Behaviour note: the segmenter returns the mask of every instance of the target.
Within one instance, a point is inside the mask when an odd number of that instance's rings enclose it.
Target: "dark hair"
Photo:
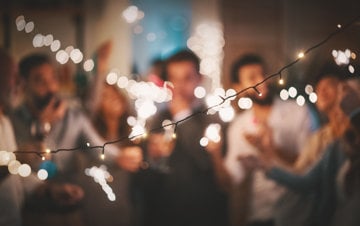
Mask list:
[[[19,70],[20,76],[26,79],[28,79],[30,72],[33,68],[37,67],[44,64],[50,64],[52,63],[50,58],[48,55],[39,53],[35,53],[37,54],[33,54],[26,56],[20,61],[19,66]]]
[[[325,63],[318,74],[313,80],[314,85],[316,86],[322,79],[329,78],[334,78],[340,81],[342,81],[346,79],[346,76],[344,71],[341,67],[337,65],[333,62],[328,62],[326,63]]]
[[[182,50],[169,57],[165,62],[164,78],[167,79],[168,79],[167,72],[168,65],[172,63],[183,62],[189,62],[193,63],[197,72],[199,73],[200,69],[200,60],[198,56],[193,52],[187,49],[183,50]]]
[[[231,83],[240,83],[239,77],[238,73],[241,68],[248,65],[257,64],[263,66],[261,67],[265,67],[265,64],[263,58],[258,55],[254,54],[245,54],[239,58],[232,64],[231,71],[231,77],[230,79]]]

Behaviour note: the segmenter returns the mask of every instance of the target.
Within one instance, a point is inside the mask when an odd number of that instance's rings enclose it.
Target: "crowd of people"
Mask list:
[[[49,178],[44,181],[39,180],[34,173],[25,178],[9,173],[7,167],[0,165],[0,226],[64,225],[91,226],[103,225],[112,226],[268,226],[305,225],[316,226],[359,225],[360,217],[356,212],[360,204],[360,103],[359,80],[347,78],[339,67],[333,64],[326,64],[313,82],[317,96],[316,108],[322,119],[320,129],[314,113],[307,106],[301,107],[291,100],[284,101],[278,98],[270,82],[263,83],[245,94],[254,102],[251,109],[237,111],[235,118],[229,123],[223,123],[217,115],[193,114],[207,109],[206,103],[194,96],[194,89],[202,84],[203,76],[200,72],[200,59],[190,50],[181,50],[162,62],[156,62],[157,80],[166,80],[173,84],[171,101],[159,108],[159,112],[148,121],[147,128],[161,128],[165,119],[174,122],[195,115],[176,127],[176,137],[169,136],[165,128],[154,131],[144,140],[128,140],[106,146],[106,159],[101,160],[98,152],[86,149],[86,143],[95,146],[101,146],[107,141],[130,135],[131,128],[127,121],[128,117],[134,114],[132,104],[125,91],[106,83],[107,63],[111,46],[106,45],[99,51],[97,73],[86,99],[72,101],[62,97],[56,66],[47,54],[35,53],[25,56],[16,64],[6,51],[0,50],[0,149],[8,151],[37,151],[42,153],[50,149],[81,147],[79,151],[67,151],[44,155],[42,159],[33,154],[17,154],[19,162],[29,164],[35,173],[46,164],[49,170]],[[265,61],[257,54],[246,54],[238,58],[233,64],[229,78],[232,89],[239,90],[258,84],[265,78]],[[112,177],[111,187],[117,199],[110,202],[98,184],[85,174],[84,169],[105,164]],[[210,141],[204,148],[199,142],[209,124],[217,123],[221,128],[221,140]]]

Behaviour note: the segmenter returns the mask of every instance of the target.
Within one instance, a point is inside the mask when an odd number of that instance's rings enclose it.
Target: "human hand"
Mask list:
[[[62,119],[66,111],[67,107],[67,105],[65,101],[61,100],[60,101],[57,97],[53,96],[47,105],[41,111],[39,117],[40,122],[44,124],[46,123],[50,123],[50,124],[59,120]]]
[[[53,184],[49,185],[49,191],[50,195],[52,198],[56,203],[57,204],[61,206],[69,206],[77,204],[78,202],[82,200],[84,196],[84,192],[82,188],[80,186],[72,184],[66,183],[64,184]]]
[[[135,172],[139,170],[143,161],[143,156],[141,148],[137,146],[127,146],[129,147],[125,147],[122,149],[117,161],[118,165],[123,169],[130,172]]]
[[[249,134],[251,133],[244,134],[245,139],[252,145],[258,149],[261,153],[266,155],[271,154],[275,147],[273,139],[273,133],[271,128],[266,125],[264,125],[259,131],[258,133],[254,134]]]
[[[246,171],[251,172],[254,170],[259,169],[265,170],[266,171],[270,169],[273,165],[270,159],[264,157],[252,155],[242,155],[238,157],[238,159],[242,164]]]

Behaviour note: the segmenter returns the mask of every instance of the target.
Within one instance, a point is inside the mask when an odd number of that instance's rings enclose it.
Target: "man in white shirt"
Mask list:
[[[252,98],[253,104],[251,109],[242,112],[234,119],[229,127],[228,134],[228,150],[225,159],[225,169],[229,174],[234,187],[233,192],[240,192],[237,188],[247,182],[249,185],[245,195],[246,199],[238,200],[233,199],[233,206],[237,206],[237,203],[241,202],[245,210],[238,209],[232,214],[235,216],[239,215],[236,211],[246,211],[247,214],[241,213],[242,219],[233,219],[233,222],[241,222],[247,225],[274,225],[274,215],[275,205],[280,197],[283,193],[283,189],[278,185],[272,181],[268,180],[263,172],[256,170],[252,172],[247,172],[238,158],[242,155],[256,155],[261,152],[276,157],[281,164],[292,164],[296,158],[298,153],[311,131],[312,125],[309,113],[307,107],[299,107],[296,103],[289,101],[285,102],[274,97],[267,83],[263,83],[247,93],[248,97]],[[256,85],[264,79],[264,63],[260,56],[254,55],[244,55],[233,65],[231,81],[237,91],[248,87]],[[234,194],[233,197],[239,197]]]

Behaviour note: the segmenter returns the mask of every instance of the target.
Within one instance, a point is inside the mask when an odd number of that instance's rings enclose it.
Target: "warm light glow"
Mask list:
[[[204,87],[200,86],[199,86],[195,88],[194,93],[195,97],[199,99],[201,99],[205,97],[206,95],[206,91]]]
[[[60,41],[59,40],[55,40],[51,43],[50,48],[52,52],[54,52],[58,51],[60,49],[61,45]]]
[[[288,100],[289,96],[289,94],[287,90],[286,89],[282,89],[280,92],[280,98],[285,101]]]
[[[340,30],[342,26],[341,25],[341,24],[338,24],[337,26]]]
[[[303,106],[305,103],[305,98],[301,95],[300,95],[296,98],[296,102],[299,106]]]
[[[109,85],[113,85],[117,82],[118,76],[115,72],[111,72],[107,75],[106,80],[106,81]]]
[[[101,154],[100,157],[103,161],[105,158],[105,154]]]
[[[92,177],[95,182],[99,184],[103,190],[107,195],[108,199],[111,201],[115,201],[116,199],[116,197],[112,189],[108,184],[107,182],[112,180],[113,177],[111,175],[107,170],[107,167],[103,165],[102,165],[99,167],[93,166],[93,167],[85,169],[85,174],[88,176]]]
[[[18,169],[18,174],[22,177],[28,177],[31,173],[31,167],[27,164],[22,164]]]
[[[304,57],[304,53],[302,52],[301,51],[298,55],[299,58],[303,58]]]
[[[45,36],[44,39],[44,45],[46,46],[50,46],[53,42],[53,35],[49,34]]]
[[[295,98],[297,95],[297,89],[294,87],[290,87],[288,90],[289,95],[291,98]]]
[[[284,82],[283,78],[280,78],[279,80],[279,84],[282,85],[284,84]]]
[[[78,49],[73,49],[70,53],[70,57],[72,61],[76,64],[80,63],[83,59],[83,55],[81,51]]]
[[[221,108],[219,111],[219,116],[221,120],[225,122],[229,122],[232,121],[235,116],[235,112],[231,105],[225,108]]]
[[[126,88],[127,86],[129,81],[127,77],[125,76],[121,76],[118,78],[117,85],[119,88]]]
[[[313,94],[312,92],[309,96],[309,101],[312,103],[316,103],[317,101],[317,94],[313,92]]]
[[[221,128],[220,124],[216,123],[213,123],[208,126],[205,131],[205,137],[212,141],[217,143],[220,142],[221,138],[220,134]]]
[[[16,160],[12,160],[14,161],[9,162],[8,167],[9,172],[14,175],[18,174],[18,170],[21,165],[22,164],[18,161]]]
[[[38,48],[38,47],[42,47],[44,44],[44,36],[41,34],[36,34],[33,39],[33,47]]]
[[[34,22],[31,21],[29,22],[25,25],[25,32],[27,33],[31,33],[34,29]]]
[[[16,157],[14,153],[5,151],[0,151],[0,165],[8,165],[8,163],[16,159]]]
[[[89,59],[85,61],[83,65],[84,70],[87,72],[89,72],[93,70],[94,68],[94,61],[91,59]]]
[[[51,151],[48,147],[45,151],[45,152],[49,154]]]
[[[59,50],[56,54],[56,59],[60,64],[64,64],[68,62],[69,58],[69,56],[67,52],[63,50]]]
[[[37,173],[37,177],[41,180],[46,180],[48,177],[48,172],[44,169],[40,169]]]
[[[209,139],[205,137],[202,137],[199,142],[201,143],[199,144],[203,147],[206,147],[208,145],[209,141]]]
[[[314,89],[313,89],[312,85],[308,84],[305,86],[305,93],[309,95],[312,93],[313,93]]]
[[[247,97],[241,97],[238,101],[238,105],[240,109],[251,109],[251,108],[253,105],[253,103],[251,99]]]
[[[348,67],[349,72],[353,74],[355,71],[355,70],[354,66],[350,64]]]

